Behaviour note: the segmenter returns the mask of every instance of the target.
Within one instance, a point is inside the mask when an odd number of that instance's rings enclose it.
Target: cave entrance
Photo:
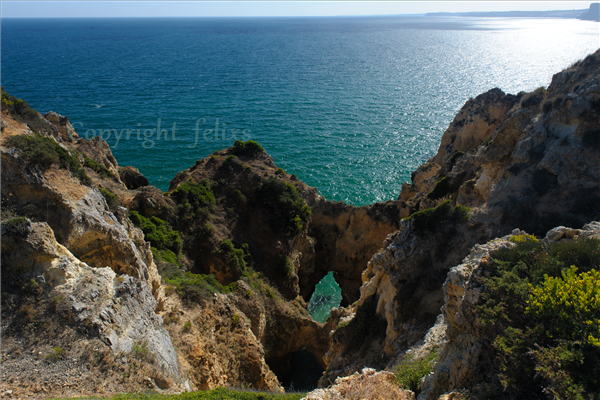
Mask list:
[[[311,317],[317,322],[324,323],[331,313],[331,309],[340,306],[342,299],[341,289],[335,280],[332,272],[329,272],[316,286],[309,303],[308,310]]]
[[[317,388],[319,379],[322,377],[324,370],[318,362],[315,356],[304,347],[302,350],[292,353],[277,359],[266,360],[269,366],[279,379],[280,383],[286,391],[297,391],[306,392],[311,391]]]

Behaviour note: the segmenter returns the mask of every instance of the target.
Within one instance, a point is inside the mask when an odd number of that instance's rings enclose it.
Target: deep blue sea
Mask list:
[[[311,18],[10,19],[1,20],[1,83],[10,94],[24,99],[40,112],[54,111],[69,117],[77,132],[84,137],[103,135],[120,165],[133,165],[164,191],[177,172],[189,167],[198,159],[233,144],[236,139],[254,139],[263,145],[278,165],[320,191],[326,198],[361,205],[397,198],[403,182],[410,182],[410,173],[437,151],[441,135],[466,100],[496,86],[511,94],[549,85],[552,75],[600,47],[599,23],[587,21],[552,19],[501,19],[401,17],[315,17]],[[332,291],[321,300],[333,299]]]
[[[10,94],[23,98],[41,112],[53,111],[68,116],[81,136],[103,135],[121,165],[134,165],[163,191],[176,173],[218,149],[232,145],[236,138],[258,140],[272,156],[277,164],[318,189],[326,198],[361,205],[397,198],[402,183],[410,180],[410,173],[437,150],[442,133],[465,101],[495,86],[512,93],[548,85],[552,75],[600,47],[599,23],[575,20],[541,19],[496,19],[401,17],[327,17],[315,18],[43,19],[3,19],[1,27],[1,83]],[[158,140],[155,130],[160,122],[160,130],[166,130]]]

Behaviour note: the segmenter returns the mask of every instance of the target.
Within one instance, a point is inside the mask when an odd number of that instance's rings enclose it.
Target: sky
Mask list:
[[[183,17],[248,16],[316,16],[361,15],[417,14],[431,12],[500,11],[560,10],[589,9],[590,1],[436,1],[263,1],[252,1],[247,1],[1,1],[1,18],[43,18],[86,17]]]

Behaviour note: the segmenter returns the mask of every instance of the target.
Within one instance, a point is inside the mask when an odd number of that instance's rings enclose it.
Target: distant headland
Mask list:
[[[514,18],[553,18],[576,19],[598,21],[600,21],[600,3],[592,3],[589,9],[567,10],[533,11],[503,11],[481,12],[459,12],[455,13],[447,12],[428,13],[424,15],[427,17],[446,17],[450,16],[465,17],[471,17]]]

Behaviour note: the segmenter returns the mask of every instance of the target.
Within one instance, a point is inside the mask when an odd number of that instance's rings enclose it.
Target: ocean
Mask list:
[[[284,170],[317,188],[324,197],[358,206],[398,198],[402,182],[410,182],[410,173],[435,153],[443,132],[466,100],[495,87],[512,94],[549,85],[552,75],[599,48],[600,34],[597,22],[562,19],[442,18],[397,16],[391,17],[233,18],[1,19],[1,81],[8,93],[26,100],[39,112],[53,111],[68,117],[81,137],[103,136],[120,165],[135,165],[152,183],[164,191],[178,171],[188,168],[197,160],[232,144],[237,139],[258,141]],[[335,301],[335,281],[329,276],[326,290],[316,292],[312,311],[317,319],[319,301],[330,308],[330,301]]]

